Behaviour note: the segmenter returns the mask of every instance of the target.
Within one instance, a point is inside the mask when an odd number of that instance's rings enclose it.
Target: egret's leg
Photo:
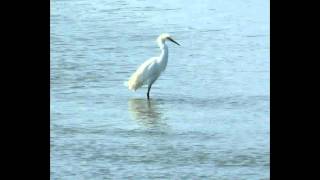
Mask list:
[[[155,78],[154,81],[153,79],[149,85],[148,86],[148,90],[147,95],[148,101],[150,99],[149,96],[150,91],[153,84],[156,80]]]
[[[149,96],[150,91],[152,84],[151,84],[148,86],[147,99],[150,99]]]

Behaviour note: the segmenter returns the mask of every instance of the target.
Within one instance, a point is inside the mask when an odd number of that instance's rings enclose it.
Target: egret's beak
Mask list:
[[[167,38],[167,39],[180,46],[182,46],[180,44],[175,41],[170,37]]]

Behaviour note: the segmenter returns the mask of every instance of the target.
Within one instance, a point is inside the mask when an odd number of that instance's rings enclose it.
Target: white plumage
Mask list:
[[[128,89],[131,90],[135,91],[139,88],[144,85],[148,85],[148,88],[147,97],[149,100],[149,93],[152,85],[157,79],[160,75],[165,69],[167,64],[168,58],[168,48],[166,44],[165,43],[166,40],[170,40],[178,45],[180,44],[178,43],[172,39],[172,38],[169,34],[163,33],[165,34],[161,34],[157,39],[157,42],[161,50],[161,53],[159,57],[153,57],[149,59],[139,66],[139,67],[131,76],[128,81]]]

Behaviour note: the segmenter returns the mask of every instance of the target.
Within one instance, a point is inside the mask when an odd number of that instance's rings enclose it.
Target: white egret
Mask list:
[[[149,59],[139,66],[139,67],[131,76],[128,81],[128,89],[131,90],[135,91],[143,85],[148,85],[147,99],[148,98],[149,100],[149,95],[152,84],[157,80],[160,75],[165,69],[167,64],[168,58],[168,47],[165,43],[167,39],[174,43],[180,46],[180,44],[173,40],[171,36],[169,34],[163,33],[157,39],[157,43],[161,50],[161,53],[159,57],[153,57]]]

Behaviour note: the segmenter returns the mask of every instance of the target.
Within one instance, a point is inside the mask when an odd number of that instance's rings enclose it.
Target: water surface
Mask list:
[[[270,160],[269,121],[269,2],[265,0],[261,1],[247,0],[203,0],[199,1],[183,0],[168,1],[90,0],[51,0],[51,107],[51,179],[212,179],[269,179]],[[146,86],[135,93],[129,91],[122,85],[139,65],[152,56],[157,56],[160,52],[155,41],[156,37],[163,32],[171,33],[182,46],[178,46],[169,42],[169,62],[166,70],[153,86],[150,101],[146,100]]]

